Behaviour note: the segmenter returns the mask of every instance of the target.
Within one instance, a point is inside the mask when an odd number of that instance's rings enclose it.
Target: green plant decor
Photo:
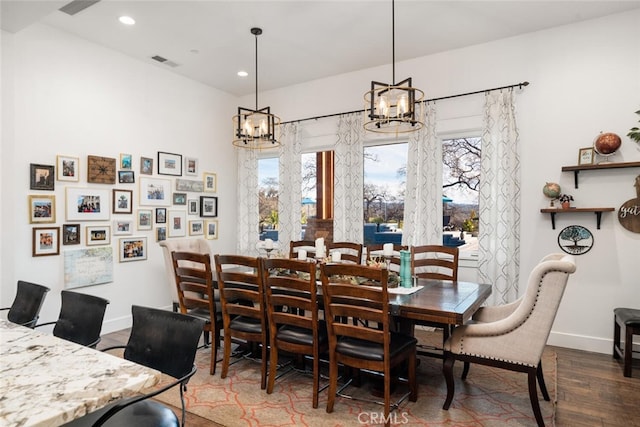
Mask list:
[[[636,127],[632,127],[627,135],[627,136],[633,140],[638,143],[640,143],[640,128]],[[634,113],[640,115],[640,110],[639,110]]]

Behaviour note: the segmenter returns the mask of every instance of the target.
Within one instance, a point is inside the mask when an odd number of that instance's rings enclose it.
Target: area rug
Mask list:
[[[272,395],[260,389],[260,364],[248,359],[231,365],[227,379],[220,379],[220,362],[215,376],[209,375],[209,348],[198,351],[197,361],[198,371],[189,383],[186,398],[188,411],[227,427],[274,426],[372,426],[381,424],[382,407],[373,403],[336,397],[333,413],[326,413],[327,390],[321,391],[318,408],[312,409],[312,378],[298,371],[290,372],[277,380]],[[476,365],[472,365],[466,381],[460,379],[462,363],[458,362],[454,367],[456,391],[452,405],[448,411],[442,409],[446,394],[446,386],[442,372],[442,361],[431,357],[419,357],[418,375],[419,393],[417,402],[404,401],[391,417],[391,425],[414,426],[456,426],[471,427],[536,426],[528,395],[526,374]],[[541,409],[547,426],[554,426],[557,363],[555,351],[547,350],[543,356],[543,371],[552,402],[545,402],[539,393]],[[379,400],[371,394],[373,384],[365,378],[359,387],[349,386],[344,393]],[[174,389],[157,397],[161,401],[180,407],[178,390]],[[396,389],[394,396],[401,396],[407,388],[401,384]]]

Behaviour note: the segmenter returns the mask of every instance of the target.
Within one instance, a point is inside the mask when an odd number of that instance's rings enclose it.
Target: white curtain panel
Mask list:
[[[520,162],[515,107],[512,90],[490,92],[485,95],[484,128],[482,138],[481,176],[479,202],[480,220],[478,262],[479,282],[493,284],[493,291],[488,305],[498,305],[508,303],[518,298],[520,253],[520,201],[521,197],[520,182]]]
[[[411,246],[415,245],[442,244],[442,175],[443,171],[442,160],[442,145],[437,136],[436,129],[436,108],[435,103],[431,102],[425,105],[424,112],[425,127],[411,135],[408,145],[407,176],[402,244]]]
[[[301,189],[302,185],[301,144],[299,136],[299,123],[289,123],[281,126],[281,136],[282,144],[279,151],[279,170],[278,243],[278,251],[288,256],[289,242],[293,240],[300,240],[301,232]]]
[[[339,116],[337,138],[334,147],[335,156],[334,169],[334,241],[347,241],[359,243],[363,243],[363,134],[362,113],[353,113]]]
[[[238,156],[238,180],[237,184],[238,204],[238,218],[237,253],[248,256],[258,256],[258,250],[256,246],[259,240],[259,233],[258,184],[258,162],[257,151],[249,149],[237,148]]]

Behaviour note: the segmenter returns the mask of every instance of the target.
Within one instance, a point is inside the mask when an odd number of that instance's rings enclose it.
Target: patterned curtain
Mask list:
[[[489,304],[498,305],[514,301],[518,296],[519,281],[520,239],[520,162],[513,90],[488,92],[485,97],[484,126],[482,138],[481,179],[479,201],[480,219],[479,236],[478,269],[480,282],[493,284],[493,290]]]
[[[249,256],[259,256],[256,246],[259,240],[258,178],[258,172],[257,151],[243,148],[236,150],[238,154],[238,179],[237,183],[238,207],[237,253]]]
[[[363,243],[363,133],[362,114],[358,113],[340,115],[338,124],[337,139],[334,146],[335,153],[334,170],[334,241],[347,241],[359,243]]]
[[[402,245],[442,244],[442,168],[442,146],[436,135],[436,110],[435,103],[430,103],[425,104],[424,113],[425,126],[410,137],[408,146],[407,177]]]
[[[302,185],[301,144],[298,131],[299,127],[298,123],[289,123],[281,126],[281,138],[282,142],[279,153],[279,191],[278,218],[279,222],[278,229],[278,250],[282,253],[288,255],[289,241],[294,240],[300,240],[301,232],[301,189]]]

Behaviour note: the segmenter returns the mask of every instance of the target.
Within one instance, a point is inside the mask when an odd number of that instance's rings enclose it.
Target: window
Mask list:
[[[279,177],[279,161],[277,157],[271,158],[262,158],[258,160],[258,195],[259,217],[260,239],[263,240],[267,238],[277,241],[278,209]]]

